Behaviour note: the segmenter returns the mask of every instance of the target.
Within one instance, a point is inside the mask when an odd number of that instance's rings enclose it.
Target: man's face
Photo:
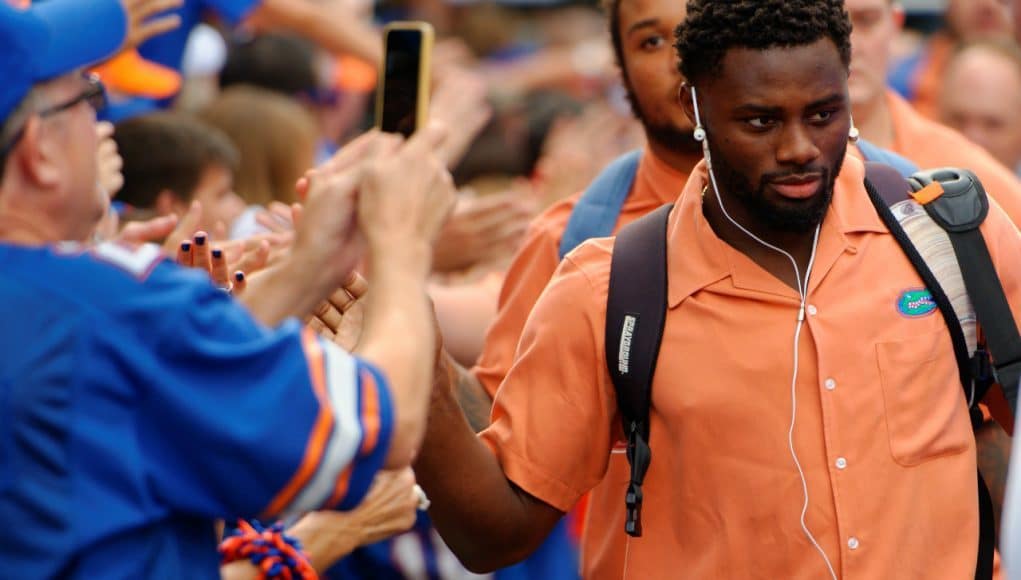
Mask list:
[[[698,96],[711,152],[714,172],[723,195],[739,203],[735,213],[767,231],[808,232],[821,221],[831,200],[833,186],[846,152],[850,124],[846,69],[833,42],[824,39],[807,46],[763,50],[733,49],[724,56],[720,77],[701,83]]]
[[[636,108],[635,113],[643,124],[650,139],[672,148],[697,153],[700,149],[691,136],[693,127],[678,102],[677,97],[682,78],[678,70],[678,59],[673,46],[674,30],[686,17],[686,2],[677,0],[620,0],[619,19],[625,85]]]
[[[886,78],[893,42],[899,33],[903,19],[903,14],[900,8],[894,6],[890,0],[845,0],[845,5],[853,25],[852,38],[852,53],[851,72],[848,83],[850,99],[853,107],[868,106],[884,96],[886,84]]]
[[[1011,16],[1011,0],[950,0],[945,17],[948,25],[960,41],[969,42],[985,39],[1010,39],[1014,31]]]
[[[202,222],[198,228],[208,232],[217,231],[216,224],[221,221],[228,231],[232,224],[245,210],[245,202],[233,191],[233,173],[230,169],[219,164],[212,164],[205,169],[194,192],[193,199],[201,203],[203,210]],[[181,209],[186,210],[187,206]]]
[[[86,101],[79,101],[75,105],[50,115],[40,117],[39,144],[52,152],[52,160],[59,174],[59,194],[55,199],[50,211],[51,217],[59,226],[63,240],[86,240],[109,208],[109,196],[97,185],[98,171],[96,120],[96,113]],[[80,74],[74,73],[45,84],[40,92],[40,109],[48,109],[72,102],[90,88]]]
[[[948,70],[941,96],[940,109],[941,121],[962,133],[972,141],[983,147],[1001,162],[1013,170],[1021,164],[1021,118],[1017,113],[1021,108],[1021,72],[1015,64],[1004,56],[986,49],[972,48],[959,56]]]

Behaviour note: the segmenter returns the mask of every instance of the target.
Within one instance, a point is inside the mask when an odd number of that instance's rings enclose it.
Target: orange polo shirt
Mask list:
[[[924,284],[876,214],[863,187],[863,165],[848,156],[823,225],[808,294],[808,313],[798,346],[797,421],[793,440],[810,490],[807,523],[842,579],[966,579],[974,576],[978,534],[975,443],[947,327],[936,312],[911,317],[898,311],[899,298]],[[718,238],[703,217],[701,191],[707,178],[701,164],[683,191],[668,225],[669,308],[653,391],[650,442],[654,456],[644,485],[643,538],[627,540],[619,530],[588,529],[589,534],[605,534],[604,554],[585,552],[582,565],[586,578],[710,578],[817,579],[829,576],[823,560],[801,530],[802,485],[787,445],[792,406],[793,344],[798,306],[797,293]],[[603,360],[605,308],[613,239],[590,240],[566,258],[529,317],[514,364],[495,399],[492,426],[480,435],[497,457],[509,479],[539,499],[566,513],[583,494],[603,480],[621,432],[614,391]],[[995,205],[982,228],[1010,302],[1021,302],[1021,274],[1003,266],[1021,253],[1021,236]],[[613,508],[591,504],[590,510],[623,510],[624,480],[605,482],[619,489]]]
[[[482,354],[472,371],[490,395],[494,395],[512,365],[516,348],[527,318],[540,294],[546,286],[560,262],[559,245],[571,214],[583,193],[579,193],[553,205],[533,221],[523,243],[506,274],[499,298],[497,315],[487,332]],[[624,203],[614,231],[663,205],[674,201],[688,179],[688,174],[675,170],[646,149],[643,153],[631,191]]]
[[[892,91],[888,91],[887,102],[893,123],[894,135],[893,151],[912,161],[920,168],[925,169],[953,166],[970,169],[978,176],[987,192],[1004,210],[1015,225],[1021,227],[1021,182],[1016,175],[979,146],[974,144],[957,131],[925,118],[901,97]]]

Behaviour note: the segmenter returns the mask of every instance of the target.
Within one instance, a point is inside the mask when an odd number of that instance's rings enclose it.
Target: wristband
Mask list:
[[[297,539],[284,534],[282,521],[265,528],[256,520],[247,521],[240,519],[236,530],[220,544],[219,551],[222,556],[222,564],[227,564],[238,560],[249,559],[260,571],[260,579],[285,580],[317,580],[318,576],[303,552]]]

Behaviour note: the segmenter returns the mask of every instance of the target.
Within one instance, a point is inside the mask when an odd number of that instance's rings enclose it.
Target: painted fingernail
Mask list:
[[[191,251],[190,250],[191,246],[190,242],[185,241],[181,243],[181,250],[185,252]]]
[[[196,244],[200,246],[206,245],[205,244],[206,240],[206,236],[204,235],[196,235],[194,239]]]
[[[235,280],[238,282],[243,282],[245,278],[244,272],[240,272],[240,271],[235,273]]]
[[[216,259],[220,259],[222,256],[222,250],[218,248],[212,250],[212,257]]]

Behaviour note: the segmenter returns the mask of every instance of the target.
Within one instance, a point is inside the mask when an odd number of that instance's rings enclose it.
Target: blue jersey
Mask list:
[[[183,269],[163,259],[153,245],[134,250],[107,244],[91,250],[0,246],[0,505],[0,576],[14,578],[218,578],[213,518],[266,517],[328,507],[351,508],[361,500],[388,452],[394,412],[384,379],[377,370],[290,321],[273,330],[265,328],[199,272]]]
[[[260,4],[261,0],[184,0],[181,7],[169,12],[181,16],[181,26],[167,33],[156,36],[139,46],[139,53],[146,59],[176,70],[180,71],[183,56],[189,35],[194,27],[202,21],[203,17],[210,14],[219,18],[231,26],[238,24]]]

